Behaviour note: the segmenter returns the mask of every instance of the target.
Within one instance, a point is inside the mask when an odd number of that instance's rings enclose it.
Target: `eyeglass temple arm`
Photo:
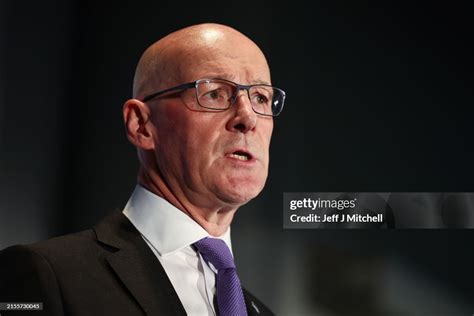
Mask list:
[[[147,96],[142,99],[142,102],[145,102],[158,96],[168,92],[174,91],[183,90],[195,87],[196,83],[197,82],[191,82],[187,83],[160,91]]]

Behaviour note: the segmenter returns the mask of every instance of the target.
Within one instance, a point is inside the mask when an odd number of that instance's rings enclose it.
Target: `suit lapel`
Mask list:
[[[244,299],[245,301],[247,312],[249,316],[259,315],[260,310],[259,312],[258,306],[256,306],[254,301],[252,299],[247,291],[243,288]]]
[[[243,293],[246,306],[248,315],[251,316],[259,316],[274,315],[272,312],[249,292],[244,288],[243,289]]]
[[[94,228],[99,242],[115,249],[108,248],[104,256],[111,268],[115,273],[147,315],[186,315],[185,310],[163,268],[154,254],[142,238],[140,234],[127,218],[120,212],[115,212],[107,217]]]

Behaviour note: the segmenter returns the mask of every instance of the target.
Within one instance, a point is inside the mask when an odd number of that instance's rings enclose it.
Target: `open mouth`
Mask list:
[[[249,153],[241,151],[236,151],[232,153],[227,155],[229,157],[237,159],[243,161],[247,161],[252,159],[252,157]]]

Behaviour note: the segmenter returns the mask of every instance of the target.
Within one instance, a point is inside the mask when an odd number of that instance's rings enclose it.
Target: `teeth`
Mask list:
[[[247,161],[248,159],[248,157],[243,155],[235,154],[230,154],[229,157],[230,157],[244,161]]]

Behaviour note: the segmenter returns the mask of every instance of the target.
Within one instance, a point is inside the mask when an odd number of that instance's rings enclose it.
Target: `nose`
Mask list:
[[[232,117],[228,121],[226,126],[228,130],[233,131],[245,133],[254,130],[257,122],[257,114],[254,112],[249,98],[248,91],[240,91],[237,95],[234,103],[231,109],[233,113]]]

